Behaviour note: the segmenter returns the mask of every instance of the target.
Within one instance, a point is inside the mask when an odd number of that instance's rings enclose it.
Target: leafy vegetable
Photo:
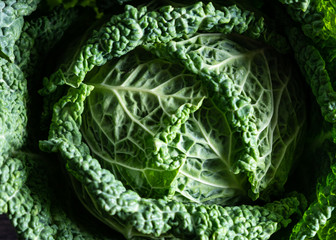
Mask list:
[[[313,0],[289,1],[222,1],[190,3],[186,1],[144,3],[130,0],[129,5],[121,6],[126,1],[12,1],[1,2],[0,43],[0,129],[1,133],[0,164],[0,212],[8,215],[22,239],[112,239],[119,232],[118,238],[137,239],[271,239],[272,235],[277,239],[333,239],[335,216],[335,100],[335,7],[333,2]]]

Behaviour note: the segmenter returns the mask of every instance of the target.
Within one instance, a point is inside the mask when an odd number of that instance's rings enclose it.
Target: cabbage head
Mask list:
[[[188,39],[181,39],[173,43],[177,53],[183,52],[186,58],[196,56],[202,61],[201,66],[191,70],[191,63],[173,61],[174,53],[167,59],[157,57],[167,56],[168,47],[160,45],[160,50],[154,55],[138,48],[120,58],[93,69],[82,82],[93,88],[85,100],[80,131],[92,155],[99,160],[102,166],[110,171],[127,186],[144,197],[160,198],[166,197],[184,202],[211,203],[223,205],[233,204],[250,194],[253,199],[266,189],[270,192],[280,191],[285,183],[293,162],[297,157],[296,148],[301,139],[305,115],[304,94],[295,92],[300,86],[300,77],[291,66],[287,66],[284,57],[264,45],[257,44],[248,39],[240,39],[217,33],[195,35]],[[247,40],[248,48],[242,47]]]

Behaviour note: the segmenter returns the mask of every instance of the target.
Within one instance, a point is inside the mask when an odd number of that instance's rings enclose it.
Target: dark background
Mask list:
[[[17,235],[13,226],[6,215],[2,214],[4,215],[0,215],[0,240],[18,240]]]

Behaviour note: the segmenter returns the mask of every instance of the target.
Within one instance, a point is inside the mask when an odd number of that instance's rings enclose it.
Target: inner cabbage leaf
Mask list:
[[[265,199],[269,193],[279,192],[286,181],[290,168],[297,155],[295,148],[300,139],[305,112],[303,105],[303,95],[295,92],[298,75],[292,72],[292,66],[270,48],[239,37],[216,34],[201,34],[188,39],[182,39],[174,44],[184,47],[186,56],[200,56],[203,69],[216,74],[225,74],[227,78],[232,80],[231,85],[221,91],[226,91],[226,95],[220,96],[214,92],[209,83],[203,80],[202,75],[183,65],[185,63],[168,55],[167,59],[159,58],[141,49],[137,49],[119,59],[108,62],[104,66],[94,68],[87,76],[84,83],[95,87],[86,100],[81,131],[93,155],[99,159],[103,167],[110,170],[118,179],[144,197],[161,198],[165,196],[182,201],[189,201],[201,203],[232,204],[247,196],[250,189],[248,172],[254,172],[258,181],[260,191],[268,190]],[[251,130],[257,140],[257,166],[245,164],[243,171],[236,171],[236,166],[241,157],[242,148],[250,147],[242,144],[241,134],[249,134],[249,126],[238,126],[245,129],[244,133],[237,131],[238,122],[233,119],[231,110],[222,105],[223,101],[217,101],[227,95],[239,108],[241,117],[250,116],[256,128]],[[160,56],[173,45],[156,47],[156,54]],[[250,108],[240,108],[241,99],[245,99]]]

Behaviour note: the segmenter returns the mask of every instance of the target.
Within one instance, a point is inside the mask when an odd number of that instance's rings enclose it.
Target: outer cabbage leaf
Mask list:
[[[25,126],[27,122],[26,110],[27,92],[27,87],[24,76],[21,70],[14,64],[0,58],[0,87],[1,91],[0,98],[0,120],[1,118],[0,127],[1,125],[0,132],[1,135],[0,140],[1,144],[0,151],[3,154],[8,154],[11,152],[16,150],[22,146],[25,140],[26,134]]]
[[[309,6],[310,2],[310,0],[279,0],[281,3],[289,5],[290,7],[298,10],[305,11],[306,11]]]
[[[313,44],[315,43],[306,37],[296,28],[291,28],[288,32],[289,38],[295,54],[298,63],[302,71],[316,98],[318,104],[320,105],[322,114],[326,121],[334,125],[330,127],[335,143],[335,129],[336,113],[335,108],[336,104],[336,93],[334,90],[332,82],[333,81],[331,73],[326,67],[326,63],[324,57],[323,47]],[[331,214],[335,207],[334,193],[335,191],[335,178],[334,165],[331,165],[332,170],[327,177],[327,181],[319,185],[317,189],[317,200],[310,205],[300,222],[293,228],[291,239],[302,239],[314,237],[321,227],[326,224],[331,215]],[[334,159],[334,153],[333,149],[330,153]]]
[[[295,8],[289,8],[288,11],[292,18],[296,21],[300,22],[301,28],[306,36],[312,39],[316,42],[318,42],[324,47],[333,42],[327,41],[332,39],[335,40],[335,27],[336,27],[334,19],[335,17],[335,5],[334,1],[320,0],[311,0],[307,6],[305,11],[299,11]]]
[[[294,226],[292,233],[290,237],[291,240],[301,239],[312,238],[320,231],[322,236],[332,234],[332,228],[330,233],[327,232],[333,220],[330,219],[335,208],[336,200],[335,196],[336,188],[336,178],[334,173],[335,169],[335,164],[330,168],[334,171],[329,174],[324,182],[318,185],[317,190],[317,200],[311,204],[304,214],[302,219],[300,220],[298,224]],[[320,238],[323,240],[326,238]]]
[[[93,235],[84,231],[68,218],[65,212],[56,205],[55,201],[51,202],[55,195],[49,187],[47,173],[50,169],[46,163],[45,158],[38,150],[33,150],[36,145],[31,141],[27,142],[27,133],[33,126],[27,124],[27,115],[33,112],[26,110],[31,106],[32,96],[28,101],[27,83],[26,76],[35,72],[38,59],[37,52],[46,53],[60,38],[72,19],[69,14],[67,21],[61,21],[56,25],[51,27],[50,23],[64,16],[65,11],[60,11],[47,17],[42,17],[25,24],[24,32],[14,46],[16,59],[14,63],[2,58],[0,60],[0,69],[1,87],[0,101],[1,105],[0,116],[1,141],[0,156],[0,212],[8,215],[20,237],[24,239],[95,239]],[[23,14],[33,10],[25,4],[10,1]],[[23,151],[23,146],[28,147],[30,151]],[[29,1],[31,5],[37,1]],[[102,239],[100,235],[97,239]]]
[[[49,81],[45,83],[46,87],[43,91],[44,94],[52,93],[58,85],[66,84],[76,87],[84,80],[86,74],[95,66],[100,66],[113,58],[122,56],[134,49],[138,46],[147,43],[166,43],[173,39],[201,31],[220,32],[226,34],[233,32],[242,34],[246,32],[257,39],[264,31],[264,23],[262,18],[256,18],[252,12],[239,9],[237,6],[222,7],[219,11],[210,3],[206,5],[200,2],[190,6],[178,8],[174,8],[171,6],[163,7],[157,11],[147,11],[147,7],[141,7],[140,9],[127,5],[123,14],[115,15],[98,30],[91,37],[69,63],[50,77]]]
[[[323,227],[318,231],[318,235],[319,239],[330,240],[335,239],[336,237],[336,222],[335,212],[333,212],[331,217]]]
[[[14,61],[14,48],[15,42],[19,39],[22,29],[24,22],[23,17],[29,15],[35,10],[37,6],[40,1],[38,0],[17,0],[19,1],[11,0],[4,0],[6,1],[1,1],[0,6],[0,20],[1,18],[0,27],[1,31],[0,36],[0,57],[6,59],[10,61]]]
[[[48,16],[44,16],[25,23],[20,37],[16,43],[14,47],[15,62],[18,67],[23,71],[26,77],[30,77],[35,72],[37,72],[36,68],[41,67],[40,62],[44,59],[46,54],[57,44],[64,34],[64,33],[74,21],[78,17],[78,13],[74,10],[66,10],[59,8],[54,11]]]
[[[336,25],[335,21],[336,11],[336,7],[334,1],[312,0],[308,7],[307,12],[298,11],[291,8],[288,9],[289,14],[295,21],[300,23],[303,32],[305,36],[312,40],[314,46],[319,52],[326,64],[325,67],[328,72],[332,82],[333,87],[336,88],[336,82],[334,77],[336,74],[336,62],[335,58],[336,54]],[[287,21],[287,26],[293,26],[293,23]],[[328,118],[327,121],[331,121]]]
[[[74,219],[68,217],[59,203],[61,199],[56,200],[54,192],[50,187],[48,178],[52,176],[56,178],[59,174],[53,172],[50,162],[46,161],[47,156],[45,156],[39,152],[26,152],[20,151],[13,157],[0,160],[1,187],[0,204],[0,212],[7,214],[21,239],[106,239],[101,234],[97,233],[93,234],[77,225]]]

